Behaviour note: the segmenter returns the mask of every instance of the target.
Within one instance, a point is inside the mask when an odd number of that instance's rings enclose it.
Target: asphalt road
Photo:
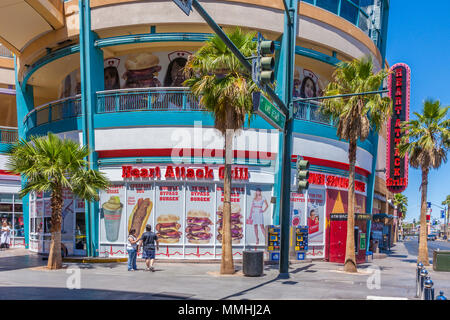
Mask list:
[[[433,257],[433,251],[438,249],[441,250],[450,250],[450,241],[436,240],[434,241],[428,241],[428,251],[430,259],[434,258]],[[408,237],[404,242],[404,244],[407,250],[409,255],[417,256],[418,254],[418,241],[417,237]]]

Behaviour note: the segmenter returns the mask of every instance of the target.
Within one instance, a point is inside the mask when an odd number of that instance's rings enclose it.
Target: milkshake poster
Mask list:
[[[244,217],[245,203],[245,186],[235,186],[231,188],[231,222],[232,244],[243,244]],[[217,201],[216,224],[216,244],[221,244],[223,235],[223,208],[224,194],[223,185],[217,185]]]
[[[130,230],[134,229],[136,233],[138,240],[145,231],[145,226],[148,224],[154,225],[153,221],[154,211],[154,191],[153,184],[137,183],[129,183],[127,191],[127,217],[126,221],[127,225],[126,233],[129,234]]]
[[[126,227],[125,200],[125,185],[115,184],[108,187],[108,190],[100,192],[100,241],[103,243],[125,243],[126,239]]]
[[[272,210],[270,201],[272,194],[272,187],[265,185],[250,185],[247,189],[247,207],[245,223],[246,223],[246,245],[266,245],[266,231],[265,229],[266,225],[272,224]]]
[[[213,235],[214,227],[213,222],[215,217],[214,210],[214,200],[215,198],[214,185],[206,184],[188,184],[186,190],[186,216],[185,239],[186,244],[213,244]]]
[[[317,244],[323,245],[325,233],[324,234],[325,224],[325,207],[326,191],[323,189],[309,189],[308,192],[307,221],[309,232],[309,238],[308,240],[310,245]]]
[[[183,212],[184,194],[182,185],[170,184],[156,185],[156,210],[155,214],[156,220],[155,232],[157,233],[158,239],[160,244],[181,244],[182,242],[181,238],[183,229],[185,228],[183,221]]]

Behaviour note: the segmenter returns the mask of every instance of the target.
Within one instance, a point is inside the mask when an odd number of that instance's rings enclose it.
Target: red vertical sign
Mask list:
[[[389,95],[393,103],[392,117],[388,120],[387,133],[387,152],[386,175],[386,185],[389,190],[394,193],[400,193],[406,189],[408,182],[408,156],[400,157],[398,146],[404,133],[401,132],[401,122],[409,120],[410,88],[410,69],[408,65],[400,63],[391,67],[388,81]]]

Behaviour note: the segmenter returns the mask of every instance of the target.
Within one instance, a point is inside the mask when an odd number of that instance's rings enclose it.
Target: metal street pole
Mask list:
[[[293,84],[295,56],[295,36],[298,7],[298,0],[288,0],[288,4],[284,0],[285,10],[285,23],[283,45],[285,45],[285,62],[286,71],[284,89],[284,95],[285,103],[290,112],[286,115],[286,121],[284,131],[284,148],[282,172],[281,199],[280,209],[281,217],[281,230],[279,276],[285,278],[289,278],[289,250],[290,218],[290,205],[291,183],[291,165],[292,143],[293,121]]]

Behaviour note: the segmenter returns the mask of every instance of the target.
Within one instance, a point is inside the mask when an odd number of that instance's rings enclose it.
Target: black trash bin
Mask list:
[[[246,276],[250,276],[254,277],[263,275],[264,257],[264,252],[262,251],[244,251],[243,254],[243,274]]]

